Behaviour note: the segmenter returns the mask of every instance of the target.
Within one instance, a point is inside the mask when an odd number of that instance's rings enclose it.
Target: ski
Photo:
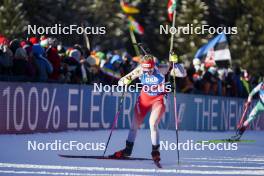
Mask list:
[[[84,159],[90,159],[107,160],[128,160],[145,161],[152,161],[152,159],[148,158],[131,157],[127,157],[117,158],[110,155],[111,156],[102,156],[86,155],[70,155],[62,154],[58,154],[59,157],[67,158]],[[159,168],[162,168],[162,164],[161,166],[160,162],[156,162],[154,161],[155,166]]]
[[[76,158],[91,159],[99,159],[114,160],[136,160],[140,161],[149,160],[149,161],[153,159],[146,158],[130,157],[126,157],[118,158],[111,156],[99,156],[83,155],[71,155],[57,154],[61,157],[66,158],[74,158],[78,159]]]
[[[198,141],[195,143],[201,143],[205,141],[207,142],[205,143],[253,143],[257,141],[253,140],[240,140],[228,138],[229,139],[220,139],[208,140]]]

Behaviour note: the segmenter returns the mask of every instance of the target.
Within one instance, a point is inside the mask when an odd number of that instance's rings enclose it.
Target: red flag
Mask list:
[[[169,0],[168,3],[167,7],[168,13],[168,17],[171,22],[173,18],[173,13],[175,9],[176,11],[177,0]]]

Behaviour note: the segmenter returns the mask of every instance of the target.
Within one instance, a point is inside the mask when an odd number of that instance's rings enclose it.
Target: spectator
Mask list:
[[[218,87],[217,82],[218,82],[217,78],[218,80],[216,73],[216,69],[215,67],[211,67],[209,68],[208,68],[203,76],[202,80],[203,86],[203,93],[205,94],[212,95],[216,95],[217,93],[217,85]]]
[[[90,72],[89,74],[88,67],[89,65],[84,58],[84,57],[82,54],[84,53],[79,50],[81,50],[80,48],[78,49],[71,48],[67,50],[68,55],[69,56],[64,59],[63,74],[64,72],[64,79],[73,83],[86,83],[91,81]]]
[[[100,68],[102,68],[107,61],[104,61],[102,58],[101,63],[98,56],[96,56],[96,52],[94,51],[92,51],[88,57],[87,56],[86,60],[89,65],[89,71],[92,76],[90,76],[94,79],[91,81],[95,82],[99,82],[101,80],[100,75]]]
[[[88,69],[89,68],[89,64],[87,62],[84,58],[81,58],[80,63],[77,67],[74,73],[75,77],[76,75],[77,82],[84,84],[87,83],[91,83],[91,75]]]
[[[27,73],[28,71],[28,76],[29,76],[31,80],[35,80],[38,74],[38,69],[37,69],[38,67],[36,63],[36,59],[33,54],[32,50],[32,46],[27,43],[27,44],[23,46],[23,47],[27,53],[28,59],[28,68]]]
[[[17,39],[10,41],[0,34],[0,70],[1,80],[12,80],[16,81],[21,79],[30,78],[29,80],[46,81],[55,81],[69,83],[87,84],[95,82],[101,82],[105,84],[116,84],[118,79],[123,75],[128,73],[136,67],[140,61],[141,56],[133,57],[124,49],[108,51],[104,52],[98,44],[93,51],[88,50],[77,44],[69,48],[58,43],[56,39],[43,36],[39,39],[36,37],[32,37],[27,40],[20,41]],[[185,93],[193,93],[226,96],[246,97],[250,91],[259,81],[259,77],[251,77],[246,70],[241,71],[240,67],[235,67],[234,71],[230,68],[226,70],[225,66],[215,62],[212,54],[209,54],[205,60],[194,59],[191,66],[187,69],[188,77],[177,79],[177,91]],[[162,70],[164,63],[162,61],[157,60],[157,66]],[[171,81],[168,73],[165,79]],[[217,66],[221,66],[220,70]]]
[[[39,40],[37,37],[32,37],[28,39],[30,40],[29,41],[31,45],[38,44]]]
[[[227,84],[226,86],[227,69],[223,68],[221,69],[219,69],[218,72],[218,95],[221,96],[226,96],[226,88]]]
[[[18,39],[15,39],[11,41],[9,45],[9,47],[13,54],[15,54],[16,50],[20,47],[21,47],[20,43]]]
[[[61,59],[59,55],[58,56],[57,43],[56,39],[52,38],[48,38],[48,47],[46,51],[47,58],[50,62],[52,64],[53,70],[52,74],[48,77],[52,80],[59,80],[60,75]]]
[[[1,43],[3,44],[0,43],[0,74],[3,75],[11,75],[11,71],[13,64],[13,60],[12,58],[13,54],[12,52],[8,47],[6,42]]]
[[[248,97],[249,94],[251,90],[250,84],[249,80],[250,82],[250,77],[247,71],[245,69],[242,73],[241,80],[242,86],[243,88],[241,97],[245,97],[244,98]]]
[[[48,46],[49,38],[48,38],[45,36],[41,36],[40,39],[40,43],[39,41],[40,46],[44,48],[45,50]]]
[[[124,73],[120,66],[122,63],[122,59],[119,55],[115,54],[111,59],[110,62],[105,63],[103,67],[102,69],[101,67],[101,73],[103,77],[103,82],[106,84],[117,84],[117,82],[121,77]]]
[[[235,91],[235,95],[233,96],[241,97],[242,95],[243,90],[243,86],[241,80],[240,81],[241,75],[241,69],[238,67],[236,67],[234,72],[233,77],[234,85],[232,86],[234,91]]]
[[[50,74],[52,73],[53,69],[53,68],[50,62],[43,56],[44,54],[44,49],[38,44],[34,44],[32,48],[35,59],[36,57],[36,62],[38,69],[38,71],[37,80],[43,82],[43,81],[47,81]]]
[[[133,61],[131,56],[126,52],[124,52],[122,56],[122,65],[121,65],[124,71],[124,74],[127,74],[136,67],[136,63]]]
[[[17,48],[15,53],[13,61],[13,65],[12,69],[13,75],[18,76],[30,76],[28,71],[29,67],[28,58],[26,50],[22,49],[24,48],[18,47],[20,48]]]
[[[71,57],[75,58],[76,61],[78,61],[78,63],[73,75],[74,75],[74,80],[78,83],[87,83],[91,81],[91,79],[90,74],[88,69],[89,65],[84,57],[83,52],[80,45],[75,45],[74,48],[75,49],[71,51],[70,54]]]

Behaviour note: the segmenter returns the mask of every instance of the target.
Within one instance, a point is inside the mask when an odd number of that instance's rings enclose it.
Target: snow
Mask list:
[[[58,156],[58,154],[89,155],[102,155],[104,150],[60,151],[56,150],[28,151],[28,141],[47,142],[53,142],[58,139],[63,143],[71,140],[86,143],[105,143],[109,134],[109,130],[102,130],[98,131],[73,131],[54,133],[44,133],[17,135],[0,135],[0,175],[25,175],[29,176],[38,175],[78,175],[82,176],[87,175],[176,175],[188,175],[192,176],[201,175],[264,175],[264,152],[263,131],[247,131],[242,139],[255,140],[257,142],[242,143],[238,143],[238,149],[227,151],[211,151],[208,149],[203,151],[185,150],[180,150],[180,165],[177,165],[177,154],[176,150],[162,150],[161,153],[163,169],[157,169],[152,161],[145,161],[103,160],[75,158],[63,158]],[[198,141],[216,139],[223,139],[233,135],[233,132],[207,132],[185,131],[180,131],[180,142],[185,142],[188,140]],[[145,129],[141,129],[138,133],[132,157],[139,157],[150,158],[151,147],[150,134],[149,130]],[[128,130],[114,130],[112,137],[106,154],[110,154],[124,147]],[[169,143],[176,143],[175,131],[171,130],[160,130],[160,139]],[[94,149],[102,149],[99,147],[94,147]]]

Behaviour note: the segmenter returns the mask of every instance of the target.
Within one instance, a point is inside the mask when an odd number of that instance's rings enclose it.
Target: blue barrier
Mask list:
[[[7,82],[0,82],[0,133],[23,133],[46,132],[51,132],[69,130],[81,130],[106,129],[110,127],[115,113],[116,113],[121,93],[113,92],[107,92],[101,93],[93,91],[93,86],[81,85],[58,84]],[[180,130],[216,131],[234,130],[242,112],[243,100],[238,98],[231,98],[208,96],[185,94],[177,94],[177,105],[178,115],[180,119]],[[123,108],[119,119],[117,128],[129,128],[133,114],[133,109],[138,93],[126,93]],[[175,129],[175,123],[173,113],[173,101],[172,94],[169,94],[167,102],[166,112],[160,124],[160,128],[165,129]],[[251,129],[260,130],[264,130],[263,122],[264,118],[258,118],[252,125]],[[141,128],[149,128],[147,116]]]

